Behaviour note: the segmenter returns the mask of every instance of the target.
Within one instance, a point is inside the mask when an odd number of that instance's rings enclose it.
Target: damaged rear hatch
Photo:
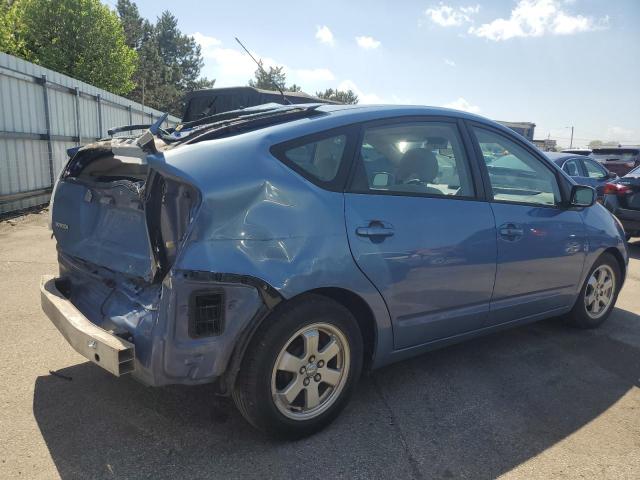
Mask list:
[[[178,125],[174,130],[162,131],[159,126],[164,118],[155,123],[141,137],[117,137],[81,148],[75,154],[62,173],[53,194],[52,227],[61,254],[88,264],[115,272],[144,283],[156,283],[164,277],[174,262],[198,207],[202,194],[196,186],[197,181],[165,161],[163,151],[206,140],[215,139],[319,114],[316,105],[283,106],[270,104],[221,114]],[[116,132],[141,127],[136,125],[112,130]]]
[[[148,154],[133,139],[115,139],[110,141],[98,143],[80,150],[64,171],[56,187],[52,211],[52,226],[60,252],[93,265],[102,267],[151,283],[160,272],[166,271],[175,255],[176,247],[182,238],[200,197],[195,188],[185,182],[164,176],[151,166],[155,161],[161,168],[162,156],[159,152]]]

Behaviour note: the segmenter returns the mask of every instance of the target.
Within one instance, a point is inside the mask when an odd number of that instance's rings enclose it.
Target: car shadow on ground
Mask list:
[[[44,375],[36,380],[33,409],[37,422],[61,478],[409,478],[455,477],[494,478],[542,452],[599,416],[639,382],[640,358],[640,316],[618,308],[599,331],[575,331],[555,319],[473,340],[390,366],[364,377],[351,404],[329,428],[310,438],[293,443],[268,439],[247,425],[228,399],[214,397],[211,386],[147,388],[128,378],[117,379],[88,362],[59,371],[73,380]]]

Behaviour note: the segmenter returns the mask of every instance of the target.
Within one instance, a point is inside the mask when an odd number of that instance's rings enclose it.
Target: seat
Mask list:
[[[571,176],[579,176],[577,165],[576,166],[575,162],[568,162],[566,166],[567,168],[567,173]]]
[[[433,183],[439,172],[438,162],[433,152],[425,148],[415,148],[407,151],[401,159],[396,174],[396,178],[397,184],[401,185],[403,190],[442,195],[442,191],[436,188],[423,185],[426,183]]]

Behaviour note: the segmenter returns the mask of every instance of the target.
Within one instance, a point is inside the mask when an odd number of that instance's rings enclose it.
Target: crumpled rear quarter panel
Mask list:
[[[377,349],[390,349],[392,345],[391,325],[386,307],[379,293],[357,267],[351,255],[345,229],[343,193],[323,190],[297,174],[271,155],[269,148],[285,138],[250,133],[241,136],[200,143],[164,153],[169,164],[188,173],[202,194],[201,206],[174,266],[174,271],[202,271],[249,275],[266,282],[286,299],[317,288],[334,287],[347,289],[361,296],[371,307],[378,326]]]

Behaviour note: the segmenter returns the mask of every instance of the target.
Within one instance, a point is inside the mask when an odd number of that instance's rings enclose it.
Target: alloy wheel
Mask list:
[[[283,415],[294,420],[307,420],[316,417],[328,409],[338,398],[347,381],[350,364],[350,351],[348,341],[342,331],[335,326],[327,323],[317,323],[303,327],[292,335],[282,348],[274,364],[271,382],[271,391],[274,404]]]
[[[584,296],[586,311],[589,317],[593,319],[598,319],[606,313],[613,300],[615,293],[615,276],[612,269],[604,263],[593,271],[588,281]]]

